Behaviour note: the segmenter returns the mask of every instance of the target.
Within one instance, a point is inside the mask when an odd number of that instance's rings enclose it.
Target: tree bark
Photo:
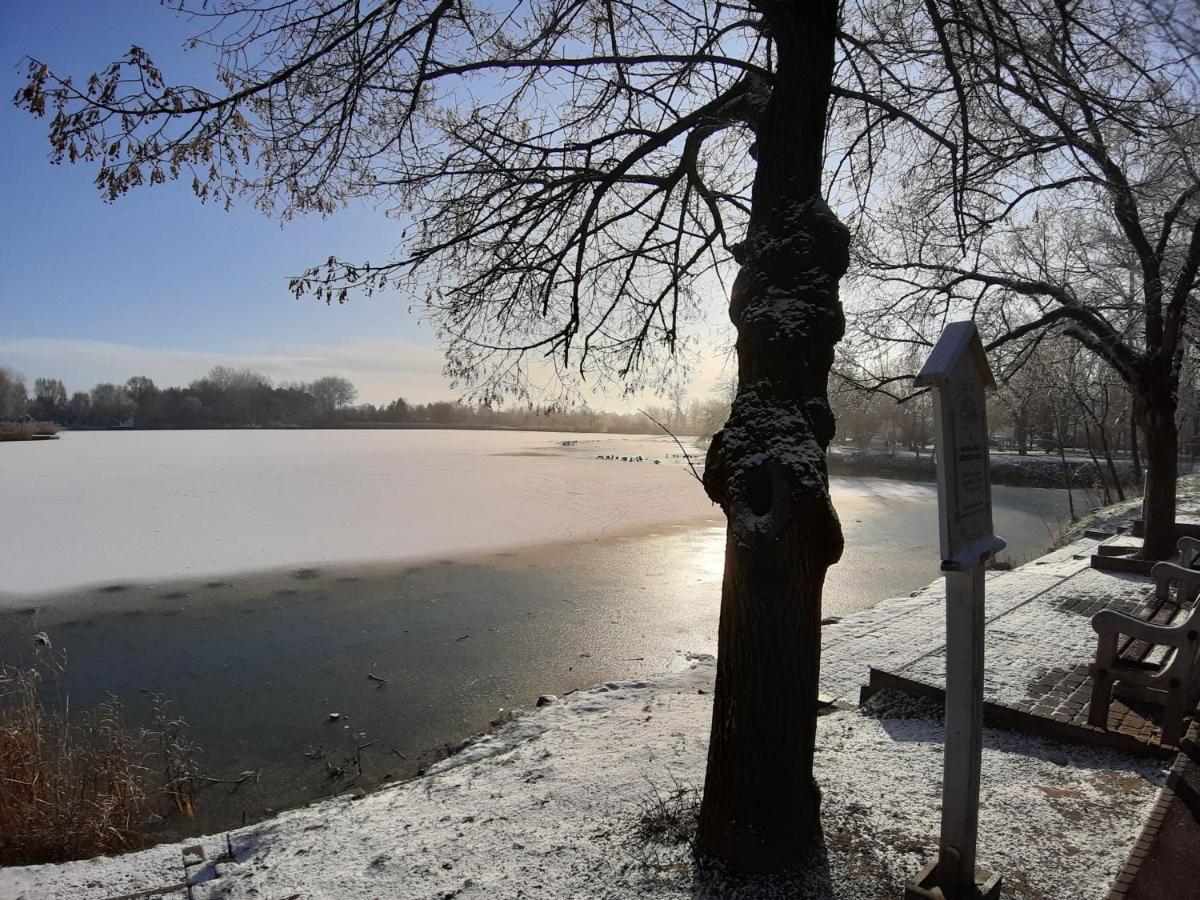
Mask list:
[[[735,250],[740,267],[730,298],[730,316],[738,331],[739,388],[728,421],[710,445],[704,480],[709,495],[724,508],[728,521],[714,709],[707,771],[697,838],[697,855],[739,871],[768,871],[801,862],[819,827],[819,793],[812,776],[819,671],[821,595],[826,569],[841,556],[843,534],[829,497],[825,452],[835,430],[826,390],[835,345],[845,330],[837,283],[847,269],[849,234],[821,198],[823,141],[832,70],[837,3],[823,0],[810,4],[771,3],[763,9],[777,50],[778,66],[771,94],[757,122],[757,167],[747,239]]]
[[[1102,448],[1119,502],[1124,502],[1126,498],[1120,473],[1116,465],[1107,434],[1105,424],[1097,422],[1097,425]]]
[[[1135,409],[1130,418],[1130,440],[1131,460],[1135,482],[1140,485],[1144,478],[1139,450],[1139,437],[1138,432],[1140,415],[1137,411],[1137,400],[1130,401]]]
[[[1163,559],[1174,553],[1176,540],[1175,528],[1178,446],[1178,430],[1176,422],[1177,398],[1171,385],[1152,388],[1137,402],[1145,445],[1145,495],[1143,501],[1144,534],[1142,556],[1147,559]]]
[[[1103,469],[1097,457],[1094,449],[1089,425],[1085,421],[1084,426],[1086,445],[1102,490],[1103,504],[1107,505],[1112,502],[1108,482]]]

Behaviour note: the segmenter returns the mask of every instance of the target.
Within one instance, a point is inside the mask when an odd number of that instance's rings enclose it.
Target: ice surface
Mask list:
[[[0,498],[8,526],[0,548],[0,606],[18,604],[21,595],[104,583],[192,577],[294,566],[401,560],[468,554],[555,541],[599,538],[669,523],[723,523],[723,517],[685,467],[678,447],[666,437],[523,432],[420,430],[230,430],[142,432],[65,432],[57,442],[14,442],[1,447]],[[830,484],[846,535],[845,577],[874,585],[880,569],[909,571],[913,587],[924,584],[937,573],[935,486],[868,478],[833,478]],[[1041,519],[1065,504],[1051,490],[995,488],[996,524],[1004,537],[1028,539],[1030,555],[1038,554],[1052,535]],[[890,589],[875,587],[872,601]]]
[[[6,446],[0,473],[0,497],[9,525],[0,548],[0,592],[37,592],[111,580],[160,578],[263,569],[280,566],[415,558],[600,536],[659,522],[711,520],[721,515],[682,466],[598,460],[593,455],[556,453],[560,441],[580,439],[581,435],[523,432],[415,430],[267,430],[256,431],[66,432],[59,441]]]

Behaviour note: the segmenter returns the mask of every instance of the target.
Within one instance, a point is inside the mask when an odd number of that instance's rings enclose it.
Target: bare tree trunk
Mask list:
[[[1173,390],[1165,389],[1148,394],[1138,406],[1143,418],[1142,428],[1146,443],[1146,474],[1143,507],[1144,530],[1143,557],[1149,559],[1164,559],[1175,550],[1175,525],[1178,449],[1178,431],[1175,418],[1176,400]]]
[[[1102,409],[1102,415],[1093,417],[1097,427],[1101,445],[1119,502],[1124,502],[1126,498],[1120,475],[1115,463],[1107,433],[1107,425],[1111,408],[1109,385],[1105,382],[1102,387],[1103,404]]]
[[[697,838],[697,855],[740,871],[766,871],[801,862],[819,828],[819,793],[812,776],[819,671],[821,595],[826,569],[841,556],[842,532],[829,497],[825,452],[835,430],[826,384],[835,346],[845,327],[837,286],[848,265],[848,233],[821,198],[823,138],[832,69],[837,2],[823,0],[810,4],[771,4],[766,13],[780,61],[770,99],[759,118],[753,205],[747,238],[736,254],[741,267],[731,293],[730,316],[738,331],[739,384],[729,420],[710,445],[704,485],[728,515],[727,545],[720,619],[717,677],[708,764]]]
[[[1054,421],[1057,440],[1057,444],[1063,475],[1063,479],[1068,495],[1069,514],[1071,523],[1076,522],[1078,518],[1076,514],[1072,489],[1074,475],[1072,468],[1067,460],[1065,452],[1065,438],[1061,412],[1055,407],[1054,412]]]
[[[1130,418],[1130,441],[1131,459],[1135,483],[1142,484],[1144,478],[1139,450],[1139,437],[1138,432],[1140,415],[1137,411],[1137,400],[1132,400],[1131,404],[1134,408]]]
[[[1092,461],[1102,489],[1102,501],[1105,506],[1112,502],[1108,484],[1105,474],[1093,447],[1090,427],[1085,421],[1083,425],[1085,432],[1085,440],[1089,455]]]
[[[1126,500],[1124,489],[1119,471],[1116,466],[1104,424],[1098,423],[1097,425],[1102,448],[1118,499],[1122,502]]]

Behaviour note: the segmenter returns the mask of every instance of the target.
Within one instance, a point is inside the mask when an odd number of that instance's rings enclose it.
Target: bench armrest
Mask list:
[[[1200,587],[1200,571],[1169,562],[1159,562],[1152,567],[1151,574],[1157,585],[1172,581],[1182,582],[1192,587]]]
[[[1190,568],[1196,565],[1200,558],[1200,539],[1193,537],[1185,537],[1179,539],[1177,546],[1180,552],[1182,566]]]
[[[1196,632],[1197,609],[1193,609],[1192,613],[1181,623],[1174,625],[1156,625],[1114,610],[1104,610],[1097,613],[1091,619],[1092,629],[1100,635],[1121,634],[1150,643],[1171,646],[1181,646],[1188,638],[1190,631],[1194,641]]]

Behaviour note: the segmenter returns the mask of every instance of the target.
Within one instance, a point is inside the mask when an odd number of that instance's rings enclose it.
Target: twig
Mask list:
[[[207,775],[195,775],[201,781],[208,781],[210,785],[240,785],[251,779],[258,782],[258,776],[263,773],[253,772],[245,772],[241,774],[241,778],[211,778]]]
[[[367,678],[372,680],[376,682],[381,686],[382,686],[388,683],[388,679],[378,676],[373,673],[368,673]]]
[[[653,416],[644,410],[638,410],[672,438],[681,451],[691,471],[692,476],[703,486],[703,480],[692,461],[692,458],[677,436]]]

